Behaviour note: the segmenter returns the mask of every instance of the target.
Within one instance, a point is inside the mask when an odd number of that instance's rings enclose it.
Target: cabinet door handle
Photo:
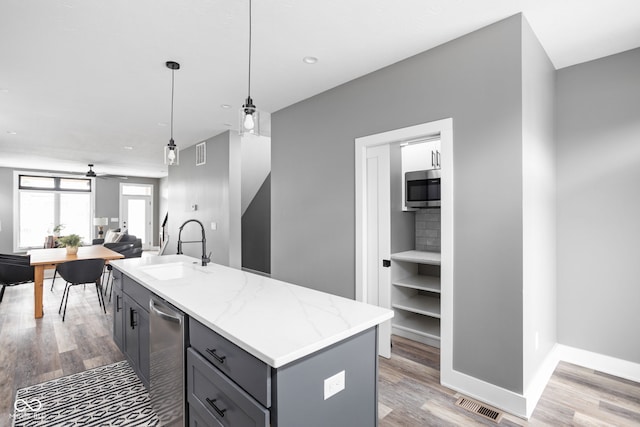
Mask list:
[[[116,295],[116,312],[120,312],[121,309],[120,304],[120,296],[118,295]]]
[[[436,154],[437,166],[440,167],[441,167],[440,155],[440,151],[437,151]]]
[[[436,166],[435,159],[435,152],[433,151],[431,151],[431,157],[432,167],[435,167]]]
[[[137,326],[137,321],[136,323],[135,317],[137,314],[136,310],[135,310],[132,308],[130,308],[130,325],[131,329],[135,329],[135,326]]]
[[[218,400],[216,399],[214,399],[206,398],[207,403],[217,412],[220,417],[224,417],[227,409],[221,409],[214,403]]]
[[[211,349],[207,348],[206,351],[220,363],[223,364],[226,358],[226,356],[220,356],[216,354],[216,349]]]

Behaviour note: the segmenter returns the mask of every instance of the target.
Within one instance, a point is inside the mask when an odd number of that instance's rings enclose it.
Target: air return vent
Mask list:
[[[206,144],[207,143],[203,142],[196,145],[196,166],[198,166],[206,164]]]
[[[456,403],[456,405],[461,407],[467,410],[497,423],[500,423],[503,413],[494,408],[489,407],[471,399],[464,397],[460,397]]]

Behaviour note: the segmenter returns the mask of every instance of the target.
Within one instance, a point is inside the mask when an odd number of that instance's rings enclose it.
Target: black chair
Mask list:
[[[67,282],[65,288],[62,298],[59,310],[59,315],[62,310],[64,302],[63,321],[65,320],[66,311],[70,288],[75,285],[91,283],[95,283],[100,306],[106,314],[106,309],[102,293],[101,278],[105,263],[105,259],[87,259],[85,260],[79,260],[69,261],[58,265],[58,272],[63,279]]]
[[[34,267],[30,265],[30,256],[28,255],[24,256],[20,255],[0,254],[0,284],[2,287],[0,291],[0,303],[2,301],[6,287],[26,283],[34,282]]]
[[[132,245],[141,247],[141,240],[134,235],[126,233],[121,236],[120,241],[111,243],[104,243],[104,239],[100,238],[91,240],[93,245],[98,245],[100,244],[107,248],[108,248],[117,252],[121,252],[121,251],[131,247]],[[53,292],[56,277],[58,273],[57,267],[54,273],[53,278],[50,290]],[[115,231],[120,231],[120,229],[116,229]]]

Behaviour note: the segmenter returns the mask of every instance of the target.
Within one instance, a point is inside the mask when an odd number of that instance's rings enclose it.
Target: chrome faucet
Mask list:
[[[202,257],[201,255],[202,262],[201,266],[206,266],[210,261],[211,252],[206,256],[206,244],[205,229],[203,225],[199,220],[195,219],[189,219],[182,224],[179,228],[178,242],[177,245],[178,245],[177,254],[183,254],[182,249],[182,243],[202,243]],[[191,222],[195,222],[199,224],[201,228],[202,234],[202,241],[181,241],[181,234],[184,226]]]

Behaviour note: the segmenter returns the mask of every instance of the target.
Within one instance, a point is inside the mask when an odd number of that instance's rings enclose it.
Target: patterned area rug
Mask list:
[[[126,360],[24,388],[17,390],[13,419],[14,427],[32,426],[159,426],[157,417],[151,408],[148,392]]]

